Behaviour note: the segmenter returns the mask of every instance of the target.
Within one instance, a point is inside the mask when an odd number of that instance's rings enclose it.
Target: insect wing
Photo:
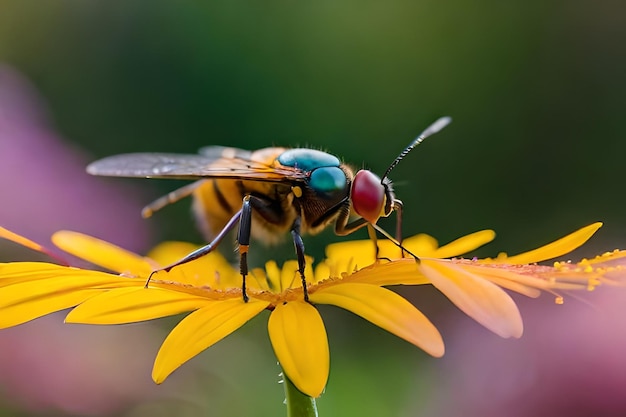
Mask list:
[[[171,177],[173,178],[181,176],[195,178],[199,172],[206,168],[211,161],[205,157],[197,155],[189,155],[158,153],[132,153],[112,156],[99,160],[90,164],[87,168],[87,172],[93,175],[106,176],[133,177]]]
[[[276,162],[274,158],[266,162],[262,162],[248,158],[234,157],[213,157],[205,155],[192,155],[161,153],[132,153],[108,157],[94,162],[87,167],[87,172],[93,175],[122,177],[160,178],[195,180],[205,178],[224,178],[263,181],[268,181],[303,180],[307,174],[295,168],[282,166]]]
[[[253,160],[253,152],[248,150],[238,148],[222,146],[207,146],[199,149],[198,154],[211,159],[215,159],[226,158],[232,159]]]

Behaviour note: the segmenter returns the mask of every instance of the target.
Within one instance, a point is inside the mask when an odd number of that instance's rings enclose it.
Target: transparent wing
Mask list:
[[[134,153],[111,156],[94,162],[87,167],[87,172],[93,175],[103,176],[182,179],[195,180],[203,178],[225,178],[264,181],[270,181],[301,180],[306,178],[306,173],[295,168],[283,166],[276,162],[274,158],[268,158],[264,162],[252,158],[255,153],[240,150],[231,157],[224,157],[225,152],[218,152],[218,148],[223,151],[233,149],[231,148],[212,147],[206,148],[207,152],[201,155],[194,155],[159,153]]]
[[[247,160],[251,160],[253,156],[253,152],[248,150],[238,148],[222,146],[217,146],[213,145],[200,148],[198,154],[212,159],[227,158],[235,158]],[[273,148],[276,149],[282,149],[280,148]]]

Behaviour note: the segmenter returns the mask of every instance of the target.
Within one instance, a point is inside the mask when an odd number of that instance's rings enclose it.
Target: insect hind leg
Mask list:
[[[175,267],[182,265],[206,255],[215,250],[223,239],[234,227],[239,221],[242,216],[242,209],[233,215],[224,227],[210,243],[190,253],[186,256],[178,261],[163,268],[152,271],[149,276],[144,286],[147,288],[153,276],[158,272],[163,271],[168,272]],[[245,290],[244,292],[244,300],[246,299]]]
[[[300,275],[302,282],[303,293],[305,302],[309,301],[307,284],[304,271],[305,271],[306,263],[304,243],[300,234],[301,222],[300,218],[297,218],[292,227],[291,232],[297,257],[298,265],[298,271]]]
[[[202,180],[187,185],[177,189],[159,198],[147,205],[143,208],[141,213],[143,218],[149,218],[155,213],[163,208],[168,205],[176,202],[192,194],[202,181]]]
[[[153,275],[160,271],[164,271],[168,272],[175,267],[192,261],[208,254],[216,249],[226,235],[239,223],[237,239],[239,245],[240,261],[240,272],[242,276],[242,296],[245,303],[249,301],[246,288],[246,278],[248,274],[248,268],[247,257],[250,240],[251,228],[252,207],[250,203],[251,196],[246,195],[243,200],[242,208],[234,214],[224,227],[210,243],[192,252],[180,260],[161,269],[157,269],[151,273],[144,287],[148,287]]]

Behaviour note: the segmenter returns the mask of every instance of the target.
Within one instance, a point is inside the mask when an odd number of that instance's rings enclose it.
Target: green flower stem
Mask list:
[[[315,398],[310,397],[298,390],[283,371],[284,384],[287,410],[287,417],[318,417],[318,415]]]

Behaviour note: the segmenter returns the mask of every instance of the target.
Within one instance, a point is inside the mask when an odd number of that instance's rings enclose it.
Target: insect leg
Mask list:
[[[398,241],[383,229],[379,226],[377,224],[373,224],[369,223],[373,228],[384,236],[392,243],[402,250],[402,251],[407,253],[418,263],[420,262],[420,258],[412,252],[406,248],[401,245]]]
[[[351,222],[348,223],[349,218],[350,214],[349,210],[345,210],[340,213],[336,221],[335,226],[335,233],[340,236],[348,235],[361,228],[367,225],[368,223],[365,219],[360,217]]]
[[[391,236],[376,224],[372,224],[363,218],[358,218],[349,223],[349,212],[341,213],[335,224],[335,232],[337,235],[344,236],[349,234],[367,225],[368,227],[368,235],[375,245],[376,259],[380,259],[378,256],[378,247],[376,243],[376,236],[373,230],[374,229],[378,231],[399,248],[401,249],[402,256],[403,258],[406,252],[417,260],[420,259],[402,245],[402,233],[401,229],[402,223],[402,202],[398,200],[394,200],[394,208],[398,213],[396,228],[396,238]]]
[[[192,252],[178,261],[163,268],[152,271],[146,282],[145,287],[147,288],[153,275],[160,271],[164,271],[168,272],[173,268],[199,258],[206,255],[214,250],[228,233],[232,230],[239,220],[242,215],[242,209],[237,212],[228,222],[224,227],[212,241],[206,245]]]
[[[250,203],[250,196],[246,195],[243,200],[242,208],[239,213],[241,214],[237,238],[239,248],[240,260],[240,272],[242,276],[242,293],[244,302],[248,302],[249,298],[246,289],[246,277],[248,274],[248,267],[247,256],[250,242],[251,228],[252,207]]]
[[[276,208],[269,199],[250,194],[244,196],[243,201],[237,239],[240,257],[240,272],[242,276],[242,288],[243,298],[246,303],[249,299],[246,289],[246,278],[249,273],[248,266],[248,254],[250,242],[252,221],[252,214],[254,210],[264,218],[270,221],[272,220],[279,221],[283,212]],[[300,243],[302,251],[301,270],[301,274],[304,281],[304,245]],[[298,227],[298,236],[299,234],[299,225]]]
[[[377,244],[377,237],[374,229],[369,222],[363,218],[358,218],[348,223],[349,217],[349,211],[344,211],[346,212],[341,213],[335,225],[335,234],[342,236],[350,234],[359,229],[367,225],[367,230],[369,238],[373,242],[374,246],[374,257],[377,261],[379,258],[379,248]]]
[[[168,205],[176,202],[192,194],[196,188],[200,185],[201,181],[197,181],[177,189],[171,192],[166,195],[159,198],[146,206],[142,210],[142,217],[147,218],[151,217],[153,214]]]
[[[272,218],[279,219],[282,212],[271,206],[271,202],[258,196],[249,195],[244,198],[241,214],[238,238],[240,257],[240,269],[243,279],[243,288],[244,300],[247,301],[248,299],[245,289],[245,279],[248,272],[247,256],[249,245],[251,229],[251,217],[253,208],[265,218]],[[303,285],[304,300],[309,301],[306,281],[304,272],[306,264],[304,245],[300,232],[301,226],[301,221],[299,217],[292,226],[291,232],[296,252],[298,263],[298,269]]]
[[[300,218],[297,218],[292,227],[291,233],[293,239],[297,257],[298,265],[298,271],[301,277],[304,297],[304,299],[307,303],[309,300],[308,293],[307,284],[304,273],[306,264],[304,244],[300,233],[301,223]]]
[[[374,246],[375,254],[375,259],[377,260],[381,259],[379,257],[379,248],[377,242],[378,240],[375,229],[368,223],[367,229],[368,235]]]
[[[396,239],[400,245],[401,251],[401,256],[404,257],[405,253],[404,249],[402,245],[403,240],[402,229],[402,224],[403,204],[401,200],[393,199],[393,209],[396,213],[396,236],[395,234]]]

